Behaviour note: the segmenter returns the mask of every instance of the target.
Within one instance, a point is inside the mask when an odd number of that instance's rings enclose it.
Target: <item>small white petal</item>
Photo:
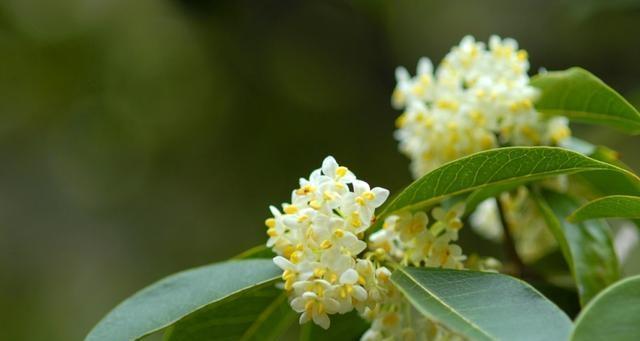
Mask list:
[[[364,288],[358,285],[357,285],[353,287],[353,297],[359,301],[365,301],[367,298],[368,297],[367,292]]]
[[[349,269],[342,273],[340,277],[340,283],[345,284],[354,284],[357,282],[358,278],[359,277],[357,272],[353,269]]]
[[[374,193],[375,197],[372,201],[372,205],[376,208],[380,206],[386,201],[390,194],[389,190],[383,188],[377,187],[376,187],[371,190]]]
[[[326,298],[323,302],[325,309],[328,313],[334,313],[338,311],[340,307],[340,303],[336,300],[332,298]]]
[[[422,74],[431,74],[433,70],[433,65],[430,59],[426,57],[423,57],[419,59],[417,69],[417,73],[421,75]]]
[[[282,214],[280,212],[275,206],[271,205],[269,208],[273,216],[277,218],[278,217]]]
[[[277,256],[273,258],[273,262],[280,268],[283,270],[295,270],[295,265],[285,258],[281,256]]]
[[[402,67],[397,67],[395,71],[395,76],[397,81],[399,82],[408,81],[411,77],[409,73],[406,68]]]
[[[293,310],[299,313],[304,311],[306,302],[303,298],[299,297],[297,297],[293,299],[290,304]]]
[[[331,156],[327,156],[323,161],[322,166],[322,172],[326,175],[332,177],[333,177],[338,167],[338,164],[336,160]]]
[[[309,316],[305,310],[300,316],[299,320],[299,324],[303,324],[309,321],[310,320]]]
[[[370,190],[370,187],[368,183],[364,181],[360,180],[355,180],[354,182],[353,180],[354,192],[359,195]]]
[[[330,321],[329,317],[325,314],[315,314],[313,317],[313,321],[318,325],[324,329],[326,330],[327,329],[330,327]]]

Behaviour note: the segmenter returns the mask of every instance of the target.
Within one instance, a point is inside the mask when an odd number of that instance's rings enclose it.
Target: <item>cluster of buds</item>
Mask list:
[[[367,247],[367,243],[361,239],[373,220],[375,211],[389,196],[388,190],[378,187],[372,188],[365,182],[357,179],[355,175],[345,167],[339,166],[333,157],[329,156],[323,162],[321,168],[313,171],[308,179],[300,179],[298,188],[292,192],[291,203],[282,204],[283,213],[271,205],[272,217],[266,220],[268,239],[267,245],[278,255],[273,260],[283,271],[284,289],[290,293],[290,304],[295,311],[300,313],[300,324],[311,320],[323,328],[328,328],[330,324],[329,314],[346,313],[355,309],[363,313],[372,307],[386,295],[390,273],[387,268],[375,264],[369,259],[359,257]]]
[[[416,178],[444,163],[469,154],[503,145],[557,145],[571,135],[566,117],[543,118],[532,106],[539,92],[529,84],[527,51],[519,50],[516,40],[492,36],[487,47],[484,43],[475,41],[473,37],[467,36],[447,54],[435,72],[431,62],[427,57],[419,60],[416,76],[411,77],[407,70],[401,67],[396,70],[397,85],[392,96],[392,106],[405,111],[396,121],[397,128],[396,137],[400,143],[400,150],[412,160],[411,169]]]

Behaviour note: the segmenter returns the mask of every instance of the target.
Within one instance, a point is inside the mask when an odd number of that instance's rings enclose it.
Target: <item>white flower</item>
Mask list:
[[[363,304],[367,300],[368,296],[367,291],[361,286],[357,284],[359,277],[359,275],[357,271],[353,269],[347,269],[340,277],[340,284],[336,287],[337,295],[337,299],[340,304],[339,313],[345,313],[352,310],[354,306]]]
[[[467,258],[462,253],[460,246],[453,244],[449,244],[449,240],[446,238],[439,239],[434,244],[431,251],[431,255],[424,264],[429,267],[438,267],[455,269],[459,269],[463,268],[462,261]]]
[[[367,183],[356,179],[353,183],[354,191],[345,195],[343,206],[341,210],[349,222],[348,227],[353,228],[355,233],[363,232],[368,226],[373,216],[374,210],[385,202],[389,195],[389,191],[385,189],[377,187],[371,189]]]
[[[439,232],[439,229],[446,229],[450,232],[452,240],[457,240],[458,236],[458,230],[462,228],[463,224],[460,218],[464,212],[464,201],[455,205],[448,210],[445,210],[441,207],[437,207],[432,210],[432,215],[437,221],[436,225],[434,226],[436,229],[435,233]]]
[[[317,287],[312,290],[303,291],[301,295],[291,300],[291,306],[296,312],[301,313],[299,321],[302,324],[310,320],[312,320],[318,325],[325,329],[328,329],[330,325],[330,320],[327,314],[333,314],[338,312],[340,306],[337,300],[327,296],[325,290],[329,290],[328,284],[317,282],[310,285]]]

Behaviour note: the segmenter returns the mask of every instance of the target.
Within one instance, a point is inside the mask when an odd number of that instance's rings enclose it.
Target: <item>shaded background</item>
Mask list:
[[[65,0],[0,0],[0,306],[0,340],[78,340],[117,302],[153,280],[179,270],[227,258],[265,240],[263,221],[268,214],[267,205],[286,201],[300,176],[306,176],[329,153],[372,184],[396,190],[409,182],[408,161],[398,153],[392,135],[395,112],[389,104],[395,66],[405,65],[412,69],[423,54],[437,61],[467,33],[485,42],[492,33],[516,38],[529,52],[532,68],[563,69],[577,64],[593,72],[628,97],[640,103],[640,7],[636,1],[361,1]],[[618,149],[626,162],[640,169],[639,140],[603,128],[575,127],[574,134]]]

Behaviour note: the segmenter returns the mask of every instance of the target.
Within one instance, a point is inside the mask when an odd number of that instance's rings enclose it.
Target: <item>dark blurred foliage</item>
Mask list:
[[[0,5],[0,255],[0,303],[2,307],[1,340],[78,340],[117,302],[153,280],[178,270],[223,259],[265,240],[263,223],[268,205],[286,201],[300,176],[306,176],[329,153],[372,184],[397,190],[410,181],[406,159],[397,153],[392,135],[395,112],[388,104],[396,65],[414,66],[423,54],[437,61],[467,33],[485,41],[493,33],[516,38],[530,53],[533,72],[542,66],[555,70],[577,65],[587,68],[620,91],[640,101],[640,9],[636,1],[359,1],[59,0],[1,0]],[[574,133],[619,149],[624,160],[640,169],[639,140],[602,128],[578,127]]]

